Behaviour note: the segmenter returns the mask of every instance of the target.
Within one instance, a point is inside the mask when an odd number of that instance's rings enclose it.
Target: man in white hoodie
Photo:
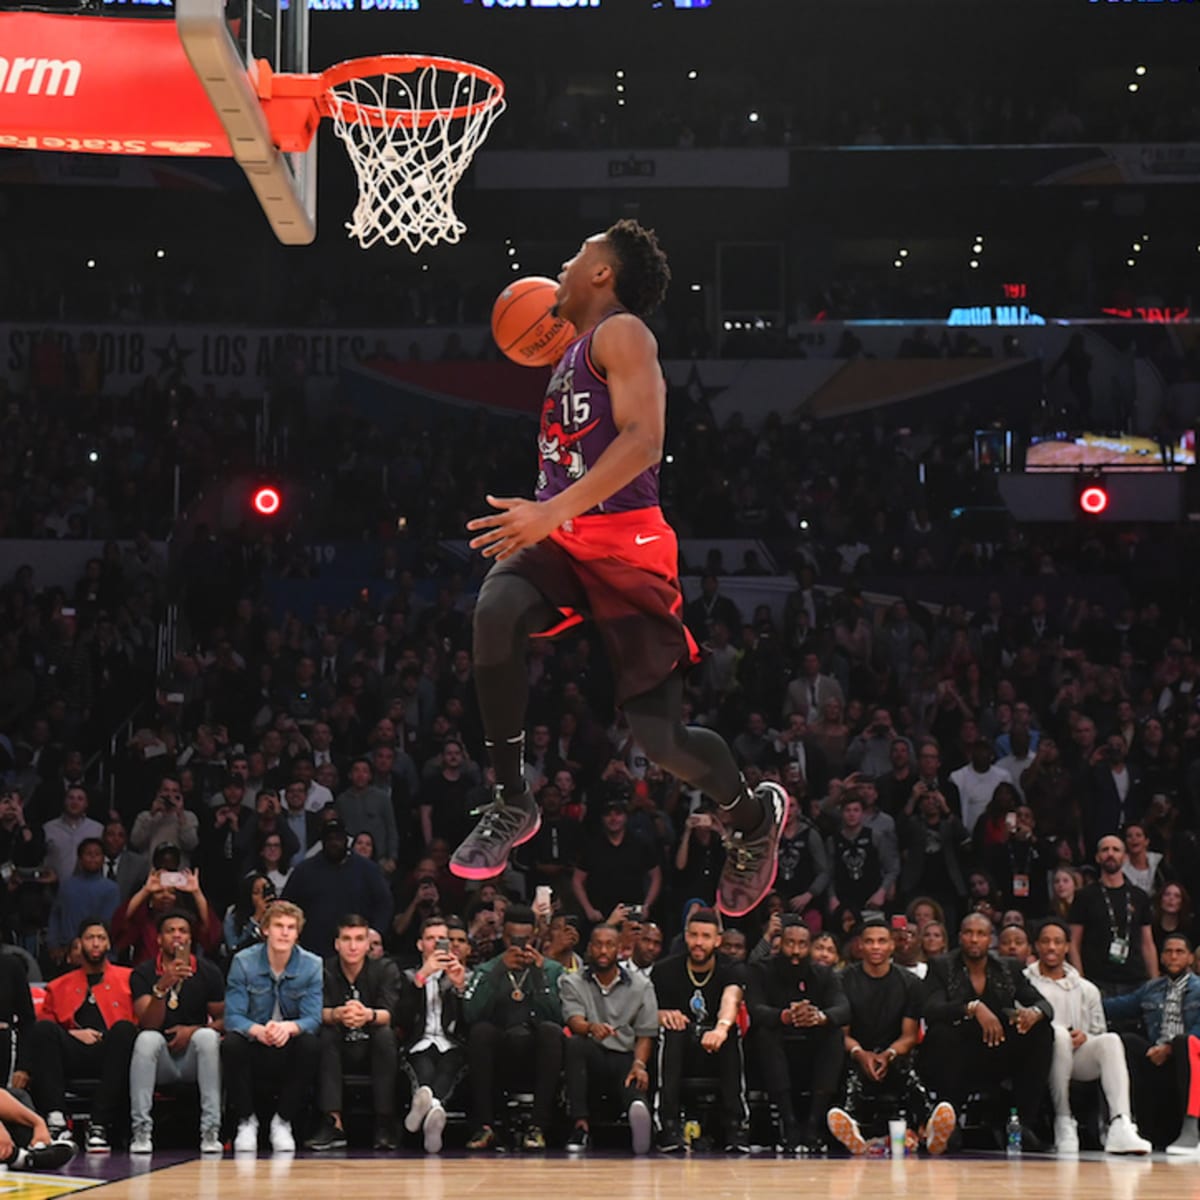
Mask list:
[[[1110,1154],[1149,1154],[1152,1144],[1141,1137],[1131,1117],[1129,1077],[1123,1045],[1119,1035],[1108,1032],[1100,989],[1079,974],[1067,961],[1070,928],[1052,917],[1041,923],[1035,946],[1038,960],[1027,967],[1024,974],[1054,1009],[1054,1050],[1049,1085],[1055,1110],[1055,1144],[1059,1155],[1077,1153],[1079,1148],[1077,1126],[1069,1107],[1069,1087],[1071,1080],[1092,1081],[1099,1078],[1108,1105],[1110,1121],[1103,1149]]]

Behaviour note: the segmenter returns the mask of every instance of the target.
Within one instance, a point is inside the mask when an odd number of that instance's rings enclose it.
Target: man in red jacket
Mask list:
[[[110,964],[107,959],[111,944],[108,927],[100,920],[87,920],[80,929],[82,964],[79,968],[48,983],[41,1015],[32,1032],[32,1088],[39,1111],[47,1113],[47,1124],[53,1136],[67,1128],[63,1111],[66,1080],[71,1077],[99,1078],[100,1082],[94,1096],[86,1146],[88,1153],[106,1153],[111,1149],[107,1131],[128,1105],[129,1066],[136,1032],[130,985],[130,969]]]

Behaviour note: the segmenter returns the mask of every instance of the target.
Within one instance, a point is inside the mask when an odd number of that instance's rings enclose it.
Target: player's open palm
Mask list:
[[[470,541],[470,547],[481,551],[484,557],[502,560],[529,546],[535,545],[549,535],[558,523],[548,505],[518,497],[498,497],[487,495],[488,503],[500,511],[473,519],[466,524],[469,531],[484,531]]]

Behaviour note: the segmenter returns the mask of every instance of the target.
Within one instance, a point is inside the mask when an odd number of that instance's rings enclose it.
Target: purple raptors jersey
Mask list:
[[[535,498],[545,500],[557,495],[585,474],[619,433],[613,419],[610,390],[605,379],[591,361],[591,341],[601,321],[591,330],[571,343],[554,369],[542,408],[538,438],[539,466]],[[655,463],[590,512],[615,513],[659,505],[659,465]]]

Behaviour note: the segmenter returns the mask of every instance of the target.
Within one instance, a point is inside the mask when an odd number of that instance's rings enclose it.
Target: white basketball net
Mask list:
[[[406,244],[413,253],[442,241],[457,244],[466,228],[453,209],[453,191],[505,104],[493,82],[447,64],[421,66],[405,73],[389,73],[354,79],[330,87],[327,100],[336,133],[343,142],[357,176],[360,197],[346,228],[364,250],[381,241],[391,246]],[[384,113],[380,124],[359,119],[363,109]],[[464,116],[453,117],[453,110],[469,110]]]

